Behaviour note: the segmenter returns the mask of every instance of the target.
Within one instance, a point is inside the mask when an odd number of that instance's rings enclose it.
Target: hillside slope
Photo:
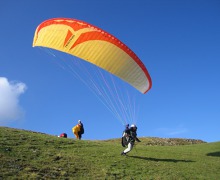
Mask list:
[[[3,127],[0,127],[0,158],[1,162],[0,167],[0,179],[220,179],[220,142],[212,143],[204,143],[187,145],[169,146],[153,146],[148,144],[149,140],[154,144],[157,144],[153,141],[158,141],[158,138],[141,138],[142,142],[137,144],[133,150],[128,156],[121,156],[120,153],[123,149],[120,144],[120,140],[93,141],[68,139],[60,138],[45,134]]]

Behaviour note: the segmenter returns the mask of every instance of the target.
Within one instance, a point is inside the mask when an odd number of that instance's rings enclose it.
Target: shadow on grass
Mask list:
[[[189,160],[185,160],[171,159],[165,159],[153,158],[147,157],[133,156],[128,156],[126,157],[141,159],[151,161],[155,161],[160,162],[158,161],[171,162],[175,162],[173,163],[182,162],[188,162],[186,163],[190,162],[194,162],[196,161]]]
[[[210,156],[220,157],[220,151],[216,152],[212,152],[205,155]]]

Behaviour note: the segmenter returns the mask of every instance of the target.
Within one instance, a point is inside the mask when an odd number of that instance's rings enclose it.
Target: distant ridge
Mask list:
[[[177,138],[169,138],[151,137],[141,137],[140,139],[142,140],[143,144],[150,146],[169,146],[186,145],[199,144],[204,143],[208,143],[204,141],[199,139]],[[33,133],[42,134],[50,136],[56,136],[54,135],[47,134],[45,133],[37,132],[29,130],[20,129],[5,127],[2,128],[7,128],[13,130],[24,131]],[[114,139],[100,140],[98,141],[112,142],[110,141],[115,142],[113,141],[120,143],[121,138],[116,138],[118,139]]]

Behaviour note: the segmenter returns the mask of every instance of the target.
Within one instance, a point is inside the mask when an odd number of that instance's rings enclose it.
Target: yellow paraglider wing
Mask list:
[[[117,76],[127,82],[141,92],[145,93],[151,88],[152,84],[150,76],[146,68],[139,58],[136,55],[136,54],[117,38],[99,28],[85,22],[74,19],[64,18],[53,18],[55,19],[50,19],[40,24],[36,29],[33,44],[33,46],[41,46],[50,48],[58,50],[78,57],[84,60],[94,64]]]

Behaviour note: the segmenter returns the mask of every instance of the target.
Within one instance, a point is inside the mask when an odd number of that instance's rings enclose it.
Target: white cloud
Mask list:
[[[21,82],[13,82],[15,81],[9,82],[7,78],[3,77],[0,77],[0,124],[2,124],[16,120],[17,120],[22,117],[23,113],[23,111],[21,107],[19,105],[19,96],[25,92],[27,88],[25,84]]]

